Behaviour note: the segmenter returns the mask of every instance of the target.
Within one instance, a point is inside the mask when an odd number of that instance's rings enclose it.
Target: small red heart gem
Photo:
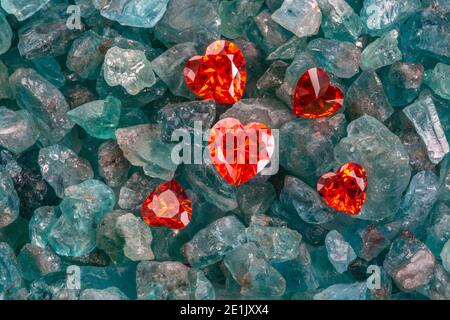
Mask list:
[[[204,99],[214,99],[217,103],[228,104],[233,104],[240,100],[244,93],[247,78],[245,58],[237,45],[229,41],[223,40],[218,40],[207,47],[206,52],[204,56],[195,56],[188,61],[185,66],[184,73],[185,81],[188,87],[196,94]]]
[[[317,190],[327,204],[338,211],[347,213],[351,215],[357,215],[361,210],[366,198],[367,186],[367,175],[363,167],[358,164],[350,162],[341,166],[336,173],[326,173],[319,178],[317,185]]]
[[[330,84],[330,79],[325,70],[318,68],[313,68],[306,71],[300,78],[294,91],[293,106],[294,115],[306,118],[318,118],[332,115],[336,112],[343,106],[344,98],[343,92],[337,87]]]
[[[236,185],[243,184],[255,176],[264,169],[269,162],[273,154],[275,141],[271,131],[268,127],[260,123],[250,123],[244,126],[239,120],[232,118],[225,118],[216,123],[210,132],[208,146],[211,158],[215,167],[219,173],[229,184]]]

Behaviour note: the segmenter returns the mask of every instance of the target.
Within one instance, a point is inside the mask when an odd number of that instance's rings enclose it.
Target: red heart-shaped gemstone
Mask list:
[[[229,104],[233,104],[240,100],[244,93],[247,78],[245,58],[237,45],[229,41],[223,40],[218,40],[207,47],[206,52],[204,56],[195,56],[186,62],[184,72],[185,82],[190,89],[196,94],[204,99],[213,99],[218,103]]]
[[[244,126],[239,120],[232,118],[225,118],[216,123],[210,132],[208,146],[211,159],[220,175],[230,184],[235,185],[239,185],[246,182],[255,176],[265,168],[270,161],[273,154],[275,141],[271,131],[268,127],[260,123],[250,123]]]
[[[319,178],[317,185],[317,190],[327,204],[338,211],[344,212],[353,215],[357,215],[361,210],[366,198],[367,186],[367,175],[363,167],[358,164],[350,162],[341,166],[336,173],[326,173]]]
[[[306,118],[317,118],[331,115],[338,111],[342,107],[344,100],[343,92],[337,87],[330,84],[330,79],[327,73],[323,69],[317,68],[313,68],[306,71],[300,78],[294,91],[293,104],[294,115]]]

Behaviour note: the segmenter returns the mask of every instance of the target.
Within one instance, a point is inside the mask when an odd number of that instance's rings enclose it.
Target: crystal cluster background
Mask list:
[[[0,299],[229,299],[240,298],[295,299],[450,299],[450,0],[20,0],[0,0]],[[237,187],[228,184],[211,164],[173,164],[171,134],[180,127],[193,132],[194,121],[202,121],[206,130],[225,117],[234,117],[244,124],[255,121],[279,130],[280,172],[273,177],[259,176]],[[187,59],[204,54],[206,46],[219,39],[229,39],[238,45],[245,57],[248,77],[244,98],[233,105],[222,105],[199,99],[186,87],[183,72]],[[315,190],[318,177],[350,161],[363,165],[368,177],[367,199],[359,216],[353,217],[329,208]],[[345,95],[344,109],[328,118],[308,119],[296,117],[291,109],[293,92],[300,76],[313,66],[323,68]],[[162,182],[174,178],[183,186],[192,202],[192,221],[182,230],[149,226],[141,219],[141,206],[146,196]],[[366,280],[378,276],[378,285]]]

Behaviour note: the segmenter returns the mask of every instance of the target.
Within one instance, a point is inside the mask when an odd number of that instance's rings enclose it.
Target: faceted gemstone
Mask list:
[[[167,8],[168,0],[111,0],[107,1],[99,0],[94,0],[93,3],[96,8],[99,9],[102,16],[108,19],[116,21],[121,25],[142,28],[153,28],[163,16]]]
[[[7,12],[16,16],[19,21],[25,20],[33,15],[47,4],[51,0],[1,0],[1,7]]]
[[[450,65],[441,63],[437,63],[433,70],[426,73],[425,78],[425,82],[436,94],[445,99],[450,99]]]
[[[210,155],[214,165],[221,176],[229,183],[233,185],[239,185],[246,182],[254,177],[265,168],[270,161],[274,151],[274,138],[270,129],[263,124],[259,123],[250,123],[245,126],[238,120],[233,118],[226,118],[221,120],[211,129],[208,144]]]
[[[397,30],[392,30],[376,40],[371,43],[365,48],[361,54],[361,70],[375,70],[384,66],[389,65],[393,63],[402,59],[402,54],[398,46],[398,41],[397,39],[399,34]]]
[[[285,0],[280,8],[275,11],[272,15],[272,19],[286,29],[294,33],[298,37],[300,38],[317,34],[319,30],[322,19],[322,15],[318,4],[316,0]]]
[[[403,106],[412,102],[419,94],[423,79],[424,73],[424,67],[420,64],[404,62],[396,62],[390,66],[387,77],[382,81],[383,83],[384,89],[390,103],[394,106]]]
[[[81,292],[79,299],[82,300],[88,300],[92,301],[93,300],[110,301],[115,300],[113,301],[120,300],[129,300],[129,298],[119,289],[115,287],[107,287],[109,288],[101,289],[86,289]]]
[[[328,257],[330,261],[338,272],[341,273],[347,271],[348,267],[352,261],[356,260],[356,255],[353,249],[350,245],[338,231],[332,229],[327,235],[325,240],[325,244],[328,253]]]
[[[151,226],[166,226],[175,229],[181,229],[186,227],[191,220],[192,214],[192,209],[191,202],[185,191],[179,183],[173,180],[161,184],[147,196],[142,206],[142,217],[145,223]]]
[[[12,36],[13,38],[13,33],[4,13],[0,7],[0,55],[8,51],[11,46]]]
[[[80,126],[90,135],[99,139],[108,139],[115,138],[115,131],[119,124],[121,109],[121,101],[112,96],[108,96],[105,100],[98,100],[89,102],[69,111],[67,114],[70,119]]]
[[[366,300],[366,294],[368,290],[367,287],[366,282],[355,282],[350,284],[335,284],[325,289],[314,295],[313,299],[316,300]]]
[[[19,199],[14,187],[13,181],[7,171],[0,164],[0,229],[10,224],[16,220],[19,214]]]
[[[13,152],[18,153],[25,151],[35,143],[39,136],[39,131],[35,122],[30,113],[24,110],[13,111],[5,107],[0,107],[0,146],[1,146]]]
[[[367,174],[363,167],[356,163],[351,162],[343,165],[334,173],[330,172],[325,174],[320,177],[317,183],[317,190],[327,204],[338,211],[344,212],[353,215],[357,215],[361,210],[366,198],[367,188]]]
[[[26,244],[21,250],[17,258],[21,266],[23,273],[23,278],[30,281],[38,279],[50,273],[57,272],[61,270],[61,258],[49,249],[29,244]]]
[[[128,175],[129,170],[131,166],[127,159],[124,157],[122,152],[116,141],[112,140],[109,140],[100,145],[98,152],[98,167],[99,175],[103,177],[109,186],[114,187],[120,187],[127,181]]]
[[[422,94],[414,103],[403,109],[403,113],[410,119],[419,135],[427,148],[429,158],[432,163],[437,164],[449,153],[450,149],[449,142],[448,142],[441,122],[431,95],[427,94]]]
[[[361,57],[361,50],[355,45],[353,43],[329,39],[318,38],[313,40],[308,43],[307,48],[316,59],[331,73],[340,78],[351,78],[359,72],[359,68]]]
[[[33,215],[30,220],[29,224],[29,228],[30,240],[31,244],[44,248],[47,246],[48,240],[48,235],[52,227],[58,219],[60,212],[58,207],[45,206],[39,208],[35,210]]]
[[[217,103],[232,104],[240,100],[244,93],[247,79],[246,64],[245,59],[241,51],[237,45],[231,42],[224,40],[218,40],[207,47],[206,52],[204,56],[194,56],[185,64],[184,74],[186,83],[193,92],[204,99],[214,99]]]
[[[118,47],[113,47],[106,53],[104,65],[103,66],[104,78],[108,85],[112,87],[120,85],[131,95],[136,95],[141,92],[144,88],[151,87],[156,83],[156,77],[152,69],[150,61],[148,61],[144,52],[139,50],[127,49],[122,49]]]
[[[219,4],[218,11],[219,15],[221,19],[221,34],[225,37],[229,39],[235,39],[240,37],[244,32],[244,30],[250,18],[256,16],[259,12],[264,3],[264,0],[234,0],[230,1],[223,1]]]
[[[294,94],[293,105],[294,115],[306,118],[316,118],[329,116],[338,111],[343,105],[344,99],[344,95],[341,89],[330,84],[330,78],[324,70],[319,68],[312,68],[305,72],[299,79]]]

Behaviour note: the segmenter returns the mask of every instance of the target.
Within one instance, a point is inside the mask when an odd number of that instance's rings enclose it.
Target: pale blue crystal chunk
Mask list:
[[[12,30],[8,22],[4,13],[0,7],[0,55],[6,52],[10,49],[12,40],[13,34]]]
[[[22,287],[22,273],[20,267],[13,250],[8,244],[4,242],[0,242],[0,297],[2,298],[6,295],[12,294],[20,288]]]
[[[330,261],[338,272],[341,273],[347,271],[349,264],[356,259],[356,255],[353,249],[350,245],[338,231],[332,229],[327,235],[325,240],[325,244],[328,253],[328,257]]]
[[[435,256],[438,256],[444,245],[450,238],[450,207],[443,202],[438,202],[434,207],[430,215],[431,220],[430,224],[427,229],[427,234],[425,242]]]
[[[8,70],[4,63],[0,60],[0,99],[12,99],[13,95],[9,81],[9,75]]]
[[[361,54],[361,70],[374,70],[391,64],[402,59],[402,54],[398,46],[398,30],[393,30],[388,32],[381,37],[371,43],[366,47],[364,49]]]
[[[450,100],[450,65],[441,63],[437,63],[435,67],[432,71],[427,71],[425,75],[425,82],[436,94],[445,99]]]
[[[86,289],[81,292],[79,300],[91,300],[89,301],[96,300],[106,301],[117,300],[129,300],[129,299],[121,290],[116,287],[107,287],[109,288],[101,289]]]
[[[19,214],[19,199],[14,187],[13,181],[7,171],[0,164],[0,229],[10,224],[16,220]]]
[[[335,284],[329,287],[314,295],[314,300],[366,300],[367,287],[365,282],[357,282],[349,284]]]
[[[61,258],[49,249],[29,244],[26,244],[21,250],[17,258],[21,266],[23,273],[23,278],[30,281],[38,279],[48,274],[60,271],[61,269]]]
[[[41,207],[35,210],[30,220],[29,225],[29,232],[31,244],[44,248],[48,242],[48,235],[52,227],[58,219],[60,212],[58,207],[44,206],[46,207]]]
[[[33,15],[45,6],[51,0],[1,0],[1,5],[5,11],[16,16],[19,21],[25,20]]]
[[[35,143],[39,136],[39,131],[35,122],[30,113],[24,110],[13,111],[5,107],[0,107],[0,146],[1,146],[13,152],[18,153],[25,151]]]

